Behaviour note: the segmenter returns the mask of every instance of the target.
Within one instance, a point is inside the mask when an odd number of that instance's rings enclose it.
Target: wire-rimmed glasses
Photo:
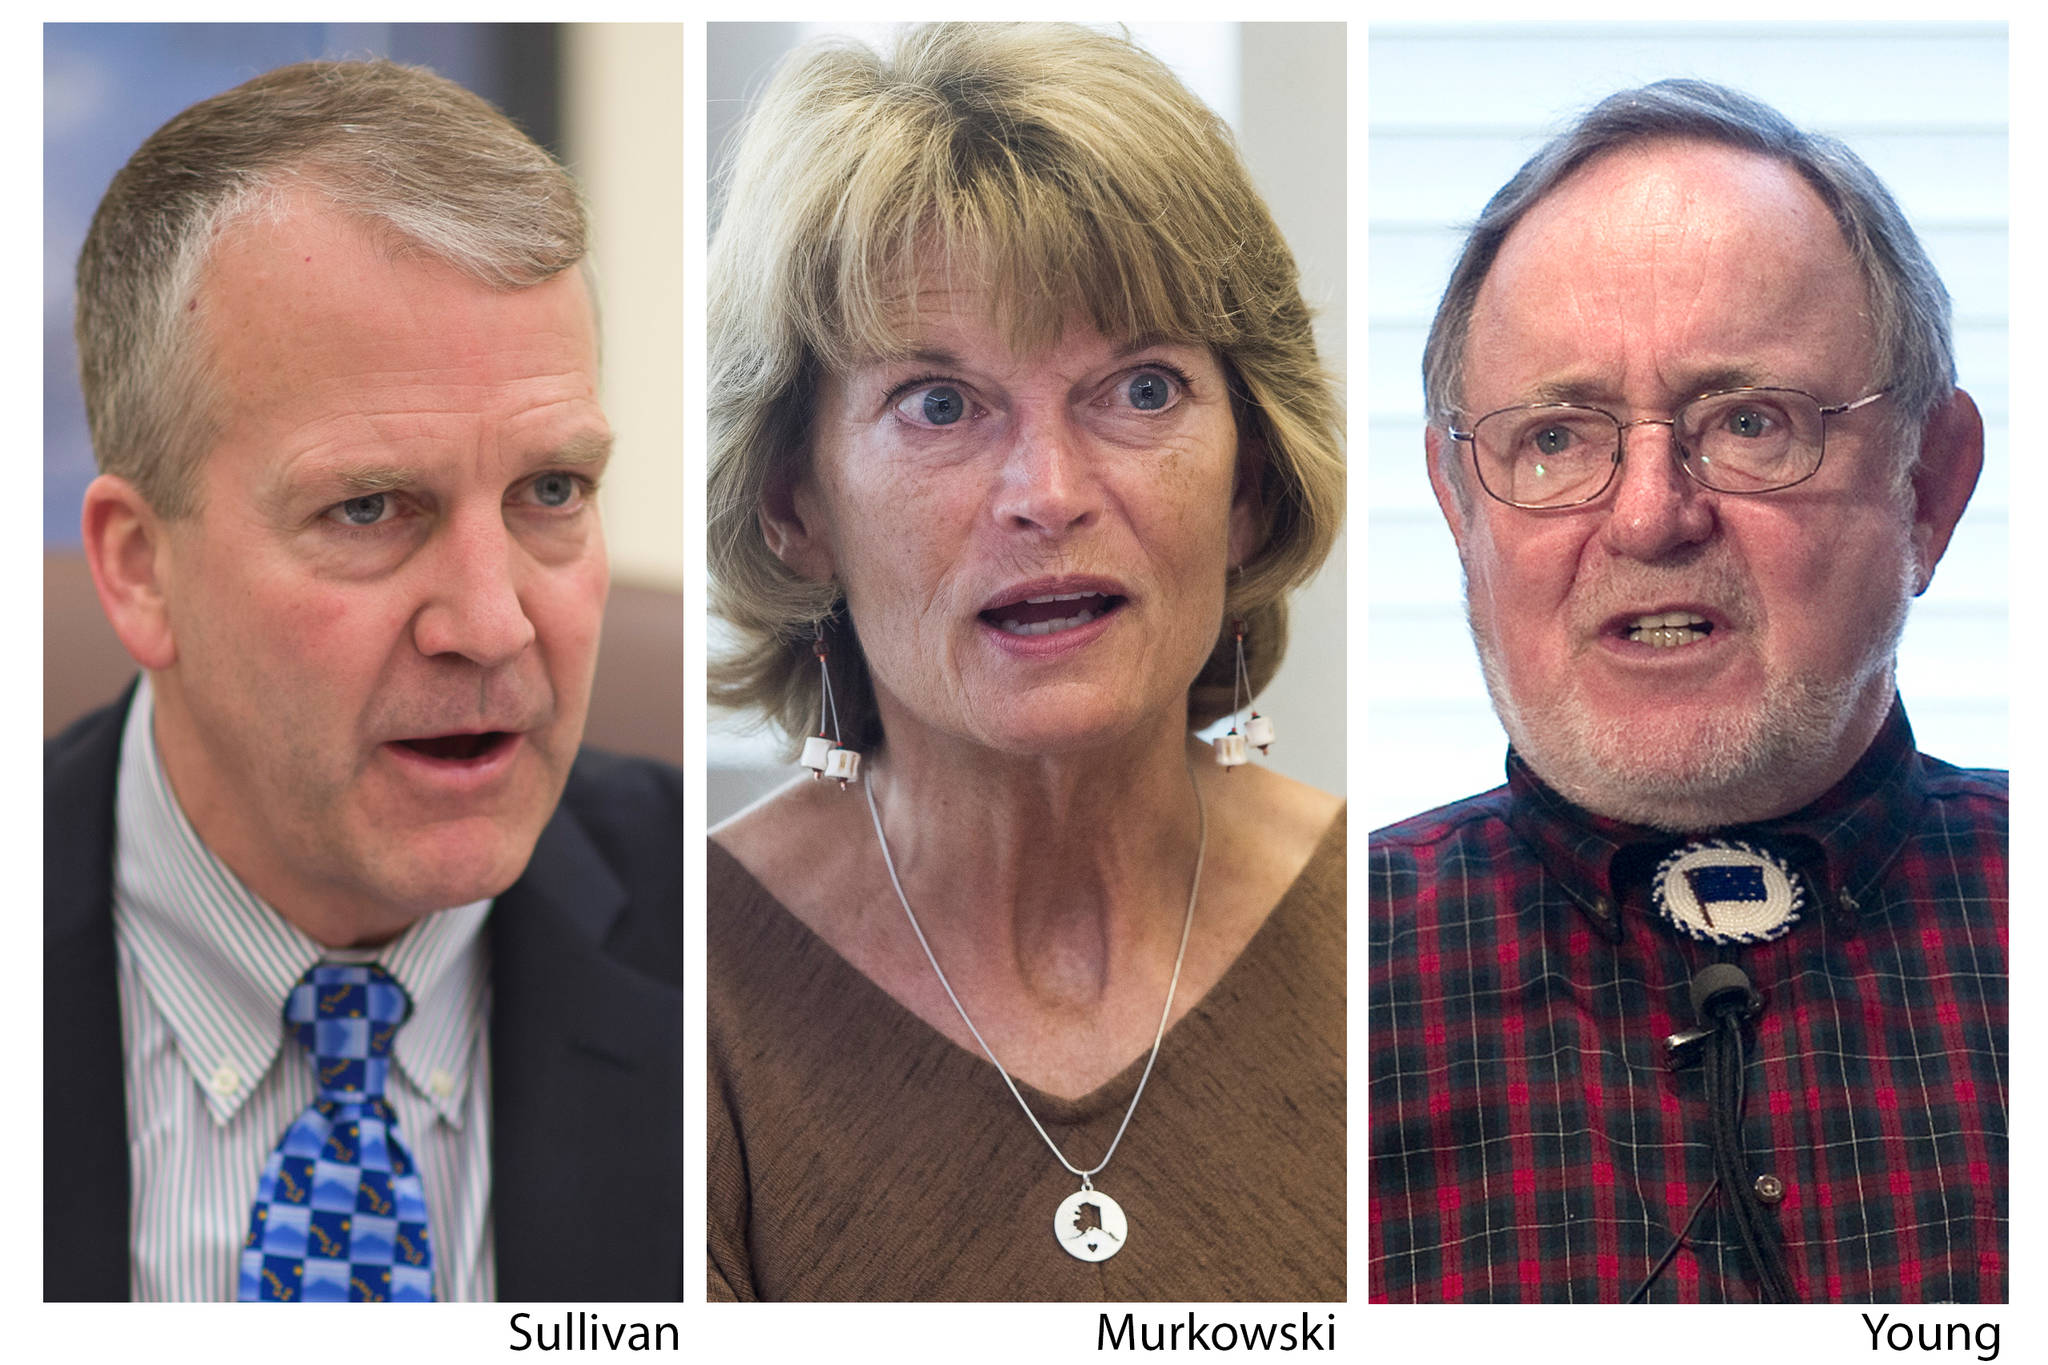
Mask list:
[[[1725,493],[1758,494],[1789,488],[1812,477],[1822,463],[1827,419],[1861,408],[1890,393],[1889,386],[1844,404],[1828,406],[1801,390],[1748,386],[1704,394],[1687,401],[1668,417],[1624,421],[1601,409],[1565,403],[1524,404],[1496,410],[1476,420],[1469,431],[1449,428],[1450,438],[1469,444],[1481,487],[1496,500],[1524,509],[1556,509],[1583,505],[1603,496],[1622,461],[1624,433],[1636,425],[1666,425],[1672,429],[1674,456],[1687,475],[1706,488]]]

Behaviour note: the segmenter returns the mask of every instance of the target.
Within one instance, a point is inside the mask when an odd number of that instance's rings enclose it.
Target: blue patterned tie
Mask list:
[[[311,968],[286,1000],[284,1016],[289,1032],[313,1053],[318,1097],[292,1123],[263,1167],[241,1258],[238,1294],[239,1301],[432,1301],[431,1258],[423,1184],[414,1159],[397,1133],[397,1118],[384,1096],[393,1038],[412,1007],[408,996],[381,966],[321,964]]]

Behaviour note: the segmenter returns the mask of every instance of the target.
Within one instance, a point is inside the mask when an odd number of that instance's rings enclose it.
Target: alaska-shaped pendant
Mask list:
[[[1128,1224],[1124,1213],[1116,1201],[1092,1187],[1085,1187],[1067,1197],[1060,1205],[1054,1220],[1055,1235],[1062,1248],[1082,1261],[1099,1262],[1108,1259],[1122,1249],[1128,1234]]]

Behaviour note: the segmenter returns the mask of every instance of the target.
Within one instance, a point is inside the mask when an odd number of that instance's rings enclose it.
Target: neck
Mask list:
[[[1149,980],[1169,968],[1186,916],[1201,834],[1197,795],[1188,774],[1189,740],[1176,724],[1109,752],[1020,758],[981,751],[965,763],[949,745],[918,739],[895,743],[875,757],[869,778],[905,895],[948,976],[1006,975],[1047,1006],[1087,1007],[1099,1001],[1135,966],[1137,979]]]

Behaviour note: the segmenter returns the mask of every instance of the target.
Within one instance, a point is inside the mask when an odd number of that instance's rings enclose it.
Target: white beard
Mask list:
[[[1917,583],[1910,557],[1904,557],[1894,606],[1876,626],[1854,668],[1839,677],[1772,674],[1756,707],[1682,723],[1649,714],[1614,717],[1597,714],[1574,681],[1556,698],[1523,706],[1513,697],[1487,622],[1483,620],[1467,583],[1468,620],[1494,707],[1516,750],[1543,781],[1580,806],[1611,819],[1677,832],[1693,832],[1781,816],[1813,800],[1842,776],[1875,735],[1893,697],[1897,646]]]

